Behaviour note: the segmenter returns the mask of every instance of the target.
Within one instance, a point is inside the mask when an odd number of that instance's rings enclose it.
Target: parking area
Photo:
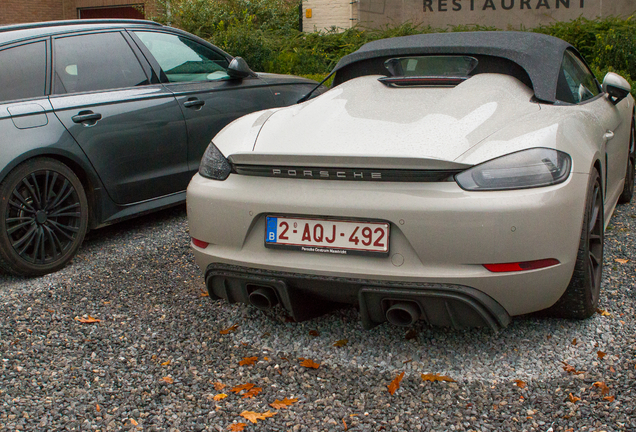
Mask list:
[[[421,431],[434,430],[621,431],[636,430],[636,273],[636,205],[619,206],[606,232],[605,268],[599,313],[584,322],[528,317],[515,318],[509,327],[498,333],[478,329],[462,332],[419,325],[409,330],[385,324],[369,331],[363,330],[355,308],[337,311],[303,323],[290,322],[282,311],[264,313],[250,307],[205,298],[203,279],[190,254],[185,208],[181,206],[90,233],[72,264],[57,273],[34,279],[23,279],[0,275],[0,430],[199,430],[226,431],[234,423],[245,423],[245,431]],[[387,386],[404,371],[399,388],[391,395]],[[288,398],[289,406],[276,408],[269,404]],[[320,366],[306,368],[308,358]],[[250,411],[261,415],[248,421]]]

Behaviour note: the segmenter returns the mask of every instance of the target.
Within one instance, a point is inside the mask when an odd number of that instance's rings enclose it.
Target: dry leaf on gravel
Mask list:
[[[601,393],[603,396],[609,393],[609,387],[603,382],[596,382],[592,385],[595,387],[599,388],[601,391]]]
[[[248,425],[245,423],[234,423],[229,426],[228,425],[228,430],[232,431],[233,432],[240,432],[244,430],[244,428]]]
[[[574,338],[571,343],[574,347],[575,346],[577,345],[577,340],[578,339]]]
[[[442,381],[449,382],[456,382],[456,381],[449,377],[435,374],[422,374],[421,377],[423,381],[429,381],[433,382],[437,381],[442,382]]]
[[[569,393],[568,397],[570,401],[570,402],[575,403],[581,400],[580,398],[575,396],[571,393]]]
[[[344,427],[344,429],[345,431],[349,429],[348,428],[344,418],[342,420]]]
[[[615,400],[615,396],[607,396],[603,398],[605,400],[609,402],[613,402]]]
[[[300,363],[300,367],[301,366],[308,368],[318,369],[320,365],[321,364],[317,363],[310,359],[305,359]]]
[[[214,401],[219,401],[229,396],[226,394],[221,393],[216,395],[213,398]]]
[[[169,384],[173,384],[174,382],[174,381],[171,377],[167,376],[162,378],[163,381]]]
[[[312,336],[316,337],[319,336],[319,332],[315,330],[311,330],[310,332],[309,330],[309,335]]]
[[[240,415],[249,421],[253,423],[257,423],[258,420],[263,420],[270,417],[272,417],[277,413],[273,413],[268,410],[267,412],[260,414],[256,412],[250,411],[243,411]]]
[[[246,357],[238,363],[240,366],[249,365],[253,365],[258,359],[258,357]]]
[[[201,289],[200,292],[200,297],[209,297],[209,293],[208,292]]]
[[[256,385],[252,383],[245,383],[247,384],[240,385],[233,388],[229,391],[236,393],[237,394],[244,390],[248,390],[248,391]]]
[[[623,264],[630,262],[628,261],[630,260],[626,259],[616,258],[615,261],[615,262]]]
[[[238,327],[237,323],[233,325],[218,332],[221,334],[224,335],[230,334],[228,333],[235,331]]]
[[[601,351],[597,351],[597,355],[599,359],[603,359],[606,355],[606,353]]]
[[[271,406],[276,409],[280,409],[289,407],[290,406],[299,400],[296,398],[291,399],[285,398],[282,401],[277,399],[272,403],[268,404]]]
[[[99,404],[96,404],[96,408],[97,412],[100,412],[101,410],[101,408]]]
[[[568,373],[576,375],[584,374],[585,373],[581,371],[577,371],[574,367],[563,361],[560,362],[564,365],[562,369]]]
[[[348,341],[348,339],[341,339],[343,340],[339,340],[334,343],[333,346],[338,347],[343,347],[347,345]]]
[[[128,419],[130,420],[131,425],[136,426],[138,426],[138,422],[132,418]]]
[[[262,391],[262,388],[258,387],[254,387],[242,395],[242,397],[243,399],[248,398],[252,398],[257,395]]]
[[[87,318],[79,317],[75,317],[74,319],[79,322],[85,324],[89,324],[98,323],[102,321],[89,315],[87,315]]]
[[[405,372],[403,372],[397,376],[387,387],[390,394],[393,395],[397,390],[400,386],[400,382],[403,378],[405,374]]]
[[[602,316],[610,316],[612,315],[608,312],[602,309],[598,309],[597,307],[596,312]]]
[[[522,389],[526,387],[527,386],[526,382],[525,382],[521,380],[514,380],[516,386]]]
[[[215,390],[219,391],[226,387],[226,384],[223,384],[219,382],[214,382],[213,385],[215,389]]]
[[[161,363],[162,366],[166,366],[170,365],[171,361],[169,360]]]

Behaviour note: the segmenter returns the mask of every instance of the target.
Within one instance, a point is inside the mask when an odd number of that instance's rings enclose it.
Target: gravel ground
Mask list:
[[[60,273],[29,280],[0,275],[0,430],[227,430],[234,423],[246,423],[245,431],[447,431],[451,430],[604,431],[636,431],[636,331],[634,282],[636,205],[618,207],[607,234],[601,313],[581,322],[529,317],[515,318],[510,326],[497,334],[477,329],[463,332],[419,326],[410,331],[384,324],[368,332],[362,329],[356,309],[341,310],[304,323],[290,323],[282,312],[264,313],[244,305],[230,305],[202,296],[203,280],[189,250],[185,209],[180,207],[90,233],[74,262]],[[229,392],[231,388],[250,382],[263,390],[251,397]],[[255,424],[240,416],[243,411],[268,412],[276,414]],[[456,382],[424,381],[421,374],[437,374],[451,378]],[[392,396],[386,386],[403,371],[405,376]],[[285,398],[298,399],[288,407],[276,409],[268,404]],[[321,364],[317,370],[299,365],[303,357]],[[239,366],[244,357],[257,357],[255,364]],[[75,318],[99,318],[99,323],[83,324]],[[333,343],[346,339],[348,344],[337,348]],[[238,327],[224,335],[219,332],[234,325]]]

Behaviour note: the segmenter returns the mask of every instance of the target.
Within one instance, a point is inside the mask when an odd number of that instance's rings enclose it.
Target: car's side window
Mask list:
[[[148,84],[148,80],[137,58],[123,36],[116,32],[66,37],[55,39],[54,46],[54,93],[59,94],[123,88]]]
[[[580,58],[570,51],[566,51],[564,55],[557,87],[557,99],[565,102],[574,103],[579,103],[591,99],[599,94],[600,90],[594,75]]]
[[[136,31],[135,33],[157,61],[165,74],[169,82],[188,82],[195,81],[216,80],[228,78],[227,70],[228,62],[225,56],[197,42],[185,37],[167,33]]]
[[[46,68],[46,48],[44,42],[37,42],[6,49],[0,51],[0,102],[5,101],[43,96],[45,95]]]

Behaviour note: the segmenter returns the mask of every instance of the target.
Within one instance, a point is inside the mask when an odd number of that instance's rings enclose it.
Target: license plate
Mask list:
[[[389,223],[361,221],[284,217],[278,216],[267,216],[265,246],[272,248],[291,249],[305,252],[347,255],[388,255],[389,236],[390,232]]]

